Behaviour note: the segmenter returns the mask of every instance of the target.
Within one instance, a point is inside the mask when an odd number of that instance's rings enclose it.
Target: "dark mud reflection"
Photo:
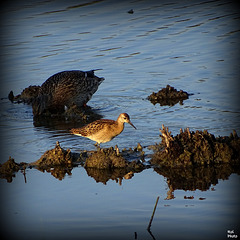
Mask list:
[[[174,191],[176,190],[193,191],[197,190],[206,191],[210,189],[211,185],[215,185],[218,184],[219,180],[227,180],[233,172],[240,175],[240,165],[233,165],[227,163],[223,164],[216,164],[213,166],[195,166],[172,168],[162,166],[160,167],[154,167],[154,171],[168,179],[166,180],[169,188],[167,200],[174,198]],[[144,168],[136,169],[123,168],[101,169],[85,167],[86,172],[88,176],[93,178],[98,183],[100,182],[106,185],[109,180],[115,181],[116,183],[121,185],[123,179],[131,179],[134,177],[134,173],[138,173],[144,171]],[[42,172],[50,173],[54,177],[59,180],[64,180],[65,176],[72,175],[72,169],[76,167],[83,167],[83,163],[78,162],[67,166],[60,166],[42,167],[36,166],[34,168]],[[26,169],[30,170],[34,166],[27,167],[23,165],[18,164],[10,174],[1,174],[1,178],[5,178],[8,182],[12,182],[15,177],[15,173],[20,170],[23,174],[26,182],[27,177],[27,173]],[[146,167],[146,169],[150,167]]]
[[[43,169],[45,168],[36,168],[40,171],[43,172],[47,171],[45,172],[51,173],[52,176],[61,181],[62,180],[63,180],[66,175],[71,176],[72,174],[71,172],[73,168],[71,167],[67,167],[57,166],[53,168],[50,168],[50,167]]]
[[[86,171],[88,176],[91,177],[98,183],[100,182],[106,185],[109,180],[112,180],[121,185],[123,179],[130,179],[134,176],[134,172],[129,170],[125,168],[105,169],[87,168],[85,168],[85,169]],[[38,167],[34,168],[36,169],[44,173],[44,172],[49,173],[55,178],[61,181],[67,176],[71,176],[72,175],[72,171],[74,167],[77,167],[77,165],[73,166],[66,166],[44,167]],[[2,173],[0,178],[8,180],[6,181],[10,183],[11,183],[16,176],[17,171],[20,170],[24,177],[24,180],[26,184],[28,182],[27,177],[27,173],[24,169],[18,169],[15,173],[14,171],[13,171],[4,175]]]
[[[99,169],[91,168],[87,168],[85,169],[88,175],[89,176],[93,178],[97,183],[100,182],[106,185],[109,180],[113,180],[114,181],[120,185],[122,184],[122,180],[125,179],[130,179],[135,176],[133,171],[128,171],[128,170],[124,168],[114,169]]]
[[[174,191],[177,190],[193,191],[197,190],[206,191],[213,185],[217,185],[219,180],[227,180],[232,173],[236,173],[240,175],[240,165],[231,165],[226,163],[224,164],[216,164],[213,166],[191,166],[183,168],[155,167],[154,170],[159,174],[167,178],[167,182],[169,189],[167,199],[174,199]]]
[[[91,122],[102,118],[103,116],[97,112],[97,111],[90,108],[90,107],[79,109],[73,107],[65,112],[65,113],[61,115],[38,117],[34,117],[33,120],[34,127],[38,128],[39,127],[44,127],[48,129],[57,130],[64,130],[69,129],[75,126],[81,127],[82,126]]]
[[[168,187],[173,191],[176,190],[194,191],[196,190],[207,191],[213,185],[218,184],[219,180],[227,180],[232,173],[236,173],[240,176],[240,166],[236,166],[228,164],[221,164],[214,166],[201,166],[195,167],[195,166],[184,168],[170,168],[160,167],[162,168],[155,167],[154,170],[159,174],[167,178]],[[85,168],[87,173],[90,177],[94,178],[97,183],[100,182],[106,185],[109,180],[112,180],[120,184],[122,179],[130,179],[134,177],[134,173],[138,173],[144,171],[143,169],[136,171],[130,171],[126,168],[103,169],[89,168]],[[65,167],[57,166],[52,168],[44,169],[37,169],[44,172],[45,171],[51,173],[56,179],[63,180],[66,175],[71,175],[71,170],[75,167]]]

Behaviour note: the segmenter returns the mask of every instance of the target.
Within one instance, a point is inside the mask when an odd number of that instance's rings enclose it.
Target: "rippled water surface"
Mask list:
[[[174,135],[182,128],[190,127],[191,130],[205,129],[216,135],[229,135],[234,128],[240,133],[239,80],[239,60],[240,16],[238,8],[230,1],[98,1],[32,1],[9,4],[2,9],[1,33],[1,86],[0,91],[1,123],[1,162],[6,161],[10,155],[18,162],[31,162],[36,160],[47,150],[53,147],[56,141],[60,142],[62,147],[76,151],[94,149],[93,141],[70,135],[68,129],[78,123],[53,121],[46,124],[33,121],[31,106],[20,104],[12,104],[6,98],[11,89],[16,95],[29,85],[40,85],[50,76],[59,71],[76,69],[85,70],[102,68],[95,74],[106,78],[88,104],[105,118],[116,119],[120,112],[128,112],[137,130],[127,125],[123,133],[102,147],[118,145],[120,149],[136,146],[139,141],[144,147],[160,141],[158,128],[163,124],[168,126]],[[239,201],[235,193],[239,186],[239,175],[235,174],[222,176],[208,183],[208,187],[187,190],[182,187],[174,191],[174,199],[166,200],[170,186],[167,178],[153,169],[149,169],[137,174],[131,180],[123,180],[122,185],[110,179],[106,184],[98,183],[86,173],[85,168],[77,167],[60,182],[50,174],[31,169],[27,170],[25,183],[23,173],[17,173],[11,184],[1,179],[1,187],[4,193],[3,225],[6,232],[11,232],[12,239],[67,239],[135,239],[227,239],[227,230],[237,230],[236,220]],[[193,94],[182,105],[166,106],[154,105],[146,99],[148,95],[161,89],[168,84]],[[150,232],[146,231],[157,196],[160,198]],[[135,10],[133,14],[127,13],[131,9]]]

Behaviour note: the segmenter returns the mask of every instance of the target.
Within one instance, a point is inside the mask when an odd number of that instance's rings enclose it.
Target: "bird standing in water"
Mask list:
[[[107,142],[111,141],[111,140],[117,136],[123,131],[125,122],[130,124],[130,125],[136,129],[136,128],[132,123],[128,114],[126,113],[121,113],[116,121],[115,120],[103,119],[98,120],[91,123],[81,128],[74,128],[70,130],[72,134],[88,138],[94,141],[98,144]]]
[[[34,116],[38,116],[44,114],[47,110],[51,113],[58,113],[64,112],[65,108],[69,108],[75,105],[78,107],[84,106],[90,100],[92,96],[97,90],[99,86],[105,78],[100,78],[94,75],[94,71],[101,69],[95,69],[97,70],[85,71],[75,70],[69,71],[65,71],[57,73],[50,77],[41,85],[39,93],[32,105],[33,111]]]

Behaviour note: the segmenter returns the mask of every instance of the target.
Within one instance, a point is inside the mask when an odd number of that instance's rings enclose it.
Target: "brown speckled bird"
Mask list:
[[[69,71],[65,71],[57,73],[47,79],[41,86],[38,96],[32,104],[34,116],[38,116],[43,114],[47,111],[51,113],[56,113],[64,111],[66,107],[68,108],[74,105],[81,107],[85,105],[91,98],[92,96],[97,90],[99,86],[105,78],[100,78],[94,75],[94,71],[101,69],[95,69],[97,70],[85,71],[75,70]]]
[[[125,122],[130,124],[130,125],[136,129],[136,127],[131,123],[129,115],[126,113],[121,113],[116,121],[107,119],[101,119],[93,122],[81,128],[74,128],[70,130],[72,134],[88,138],[92,140],[97,142],[97,144],[104,143],[110,141],[115,137],[117,136],[123,131]]]

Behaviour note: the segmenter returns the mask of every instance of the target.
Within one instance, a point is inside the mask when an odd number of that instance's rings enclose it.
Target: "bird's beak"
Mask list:
[[[133,127],[136,129],[138,129],[130,122],[132,121],[127,122]]]

